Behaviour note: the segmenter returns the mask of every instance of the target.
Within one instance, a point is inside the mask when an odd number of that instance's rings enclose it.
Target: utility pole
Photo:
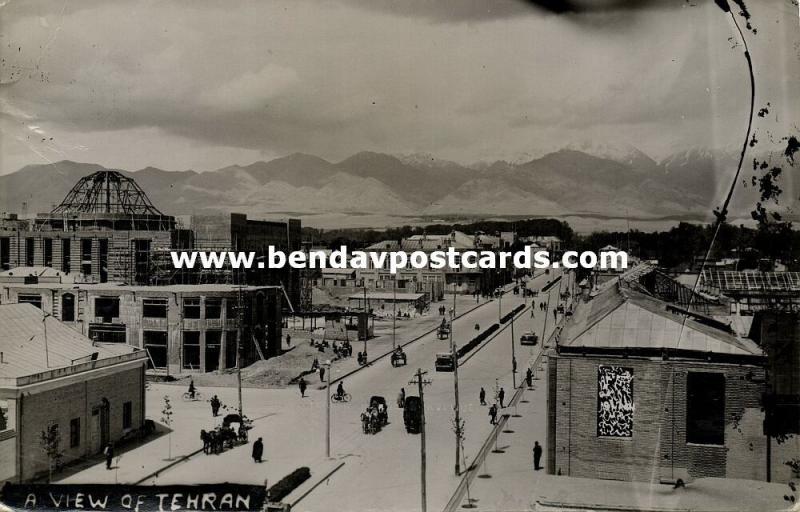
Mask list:
[[[331,406],[330,383],[331,361],[327,359],[324,365],[326,368],[327,381],[326,392],[327,397],[326,432],[326,456],[329,460],[331,457],[330,447],[331,445]]]
[[[427,508],[426,503],[426,445],[425,430],[424,393],[423,386],[432,383],[428,380],[423,380],[423,376],[428,373],[419,368],[415,375],[415,379],[409,383],[418,385],[418,392],[420,399],[420,421],[421,443],[421,512],[426,512]]]
[[[502,316],[502,287],[497,288],[498,300],[498,323],[499,323]]]
[[[454,401],[455,423],[456,432],[455,471],[456,476],[460,476],[460,458],[461,438],[460,405],[458,379],[458,362],[456,346],[453,333],[454,327],[455,312],[454,309],[451,313],[450,340],[451,348],[451,356],[453,360],[454,384]]]
[[[242,382],[241,377],[241,340],[243,336],[243,314],[244,304],[242,283],[240,279],[238,290],[238,299],[239,305],[237,314],[238,318],[238,327],[236,351],[237,386],[238,390],[238,409],[240,420],[244,419],[243,418]]]
[[[396,349],[396,292],[397,276],[398,275],[394,274],[393,285],[393,314],[392,335],[392,339],[393,349]]]
[[[369,330],[368,326],[369,320],[369,316],[367,304],[367,294],[366,283],[365,279],[362,283],[363,288],[364,304],[364,318],[365,322],[364,337],[364,359],[366,364],[367,348],[367,341]]]
[[[515,353],[515,348],[514,325],[514,318],[512,315],[511,322],[511,328],[512,362],[512,376],[513,388],[516,389],[516,379],[517,367]]]

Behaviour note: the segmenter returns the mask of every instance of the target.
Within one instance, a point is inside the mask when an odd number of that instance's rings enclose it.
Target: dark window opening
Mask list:
[[[221,343],[222,331],[206,331],[205,350],[205,371],[207,372],[216,371],[219,367],[219,361],[221,350]]]
[[[183,303],[183,317],[187,319],[201,319],[201,314],[200,297],[190,297],[188,298],[184,298]]]
[[[238,303],[237,299],[232,298],[228,298],[226,301],[226,316],[228,320],[236,320],[238,317]]]
[[[85,275],[92,275],[92,239],[81,239],[81,272]]]
[[[89,338],[96,342],[109,343],[127,343],[127,339],[126,326],[122,324],[89,324]]]
[[[95,317],[100,317],[104,323],[111,323],[113,318],[119,318],[119,309],[120,299],[117,297],[97,297],[95,300]]]
[[[73,322],[75,319],[75,296],[70,293],[66,293],[62,295],[61,314],[61,320],[64,322]]]
[[[40,309],[42,308],[42,299],[41,295],[26,294],[18,295],[18,303],[26,303],[31,304]]]
[[[62,239],[61,243],[62,245],[62,271],[68,273],[70,272],[71,268],[71,239]]]
[[[75,448],[80,446],[81,429],[80,426],[80,418],[73,418],[70,422],[70,448]]]
[[[148,354],[148,369],[161,368],[166,368],[168,361],[168,341],[167,332],[163,331],[143,331],[143,345]]]
[[[122,416],[122,429],[130,429],[132,425],[132,402],[128,401],[123,403]]]
[[[225,363],[226,368],[235,368],[237,359],[237,331],[226,331],[225,352]]]
[[[49,238],[45,238],[43,241],[43,262],[44,266],[48,267],[52,267],[53,261],[52,262],[53,246],[53,240]]]
[[[156,299],[143,299],[143,317],[148,318],[167,318],[168,307],[168,303],[167,299],[162,299],[158,298]]]
[[[725,376],[720,373],[711,373],[689,372],[687,376],[687,443],[724,445],[725,418]]]
[[[0,239],[0,270],[10,270],[10,238],[4,237]]]
[[[33,238],[25,238],[26,258],[26,266],[34,266],[35,241]]]
[[[206,298],[205,303],[205,319],[217,319],[221,318],[222,300],[221,298]]]
[[[99,264],[100,282],[107,282],[108,278],[108,239],[100,239],[98,246]]]
[[[183,331],[183,368],[186,369],[200,370],[200,331]]]

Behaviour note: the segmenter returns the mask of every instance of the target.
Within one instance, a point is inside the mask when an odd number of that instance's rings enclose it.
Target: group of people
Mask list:
[[[387,415],[385,404],[381,403],[371,403],[361,414],[361,419],[363,432],[375,434],[379,431],[382,424],[382,418],[386,417]]]
[[[357,354],[357,361],[359,365],[363,365],[367,364],[367,352],[365,351],[362,353],[360,350]]]
[[[333,345],[333,351],[336,356],[341,358],[348,357],[352,356],[352,346],[349,341],[345,341],[340,343],[334,340]]]
[[[497,421],[497,417],[498,409],[497,403],[493,403],[489,408],[490,424],[495,425]],[[501,386],[497,392],[496,398],[500,405],[500,409],[505,407],[504,399],[505,401],[505,390]],[[485,388],[481,387],[479,394],[480,405],[484,406],[487,405],[486,398],[486,393]]]

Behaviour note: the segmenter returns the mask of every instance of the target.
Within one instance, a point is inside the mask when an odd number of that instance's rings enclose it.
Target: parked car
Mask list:
[[[405,398],[403,417],[406,430],[409,433],[415,434],[421,432],[422,406],[422,402],[418,396],[409,396]]]
[[[455,363],[452,352],[444,352],[442,353],[437,353],[436,356],[435,367],[436,371],[445,372],[453,372],[455,367]]]
[[[525,332],[520,338],[520,345],[536,345],[538,342],[538,337],[535,333],[529,332]]]

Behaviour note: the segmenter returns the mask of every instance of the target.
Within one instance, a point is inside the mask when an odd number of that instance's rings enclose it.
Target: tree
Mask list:
[[[48,482],[52,481],[52,476],[53,472],[59,470],[63,453],[60,448],[60,433],[58,424],[54,423],[50,423],[40,434],[40,445],[46,456],[48,461]]]

